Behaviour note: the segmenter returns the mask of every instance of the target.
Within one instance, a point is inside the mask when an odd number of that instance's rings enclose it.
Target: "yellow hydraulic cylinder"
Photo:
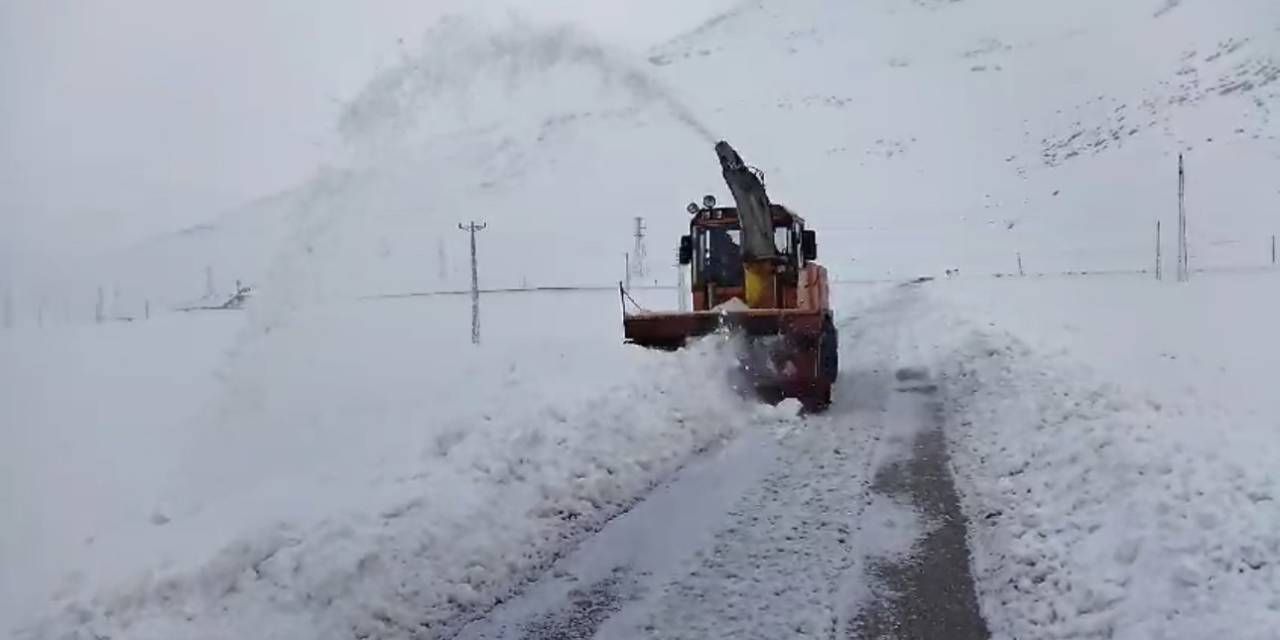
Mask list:
[[[744,264],[745,304],[752,309],[761,309],[772,308],[776,306],[774,299],[774,272],[773,265],[768,262],[750,262]]]

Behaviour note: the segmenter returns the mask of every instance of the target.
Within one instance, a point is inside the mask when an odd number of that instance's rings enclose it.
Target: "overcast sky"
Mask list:
[[[293,186],[334,152],[333,125],[340,102],[356,93],[377,68],[396,58],[399,47],[414,47],[426,28],[446,12],[516,12],[533,21],[573,22],[622,47],[640,50],[689,26],[691,15],[709,15],[733,2],[726,0],[332,0],[0,0],[0,267],[8,254],[85,250],[186,225],[246,200]]]

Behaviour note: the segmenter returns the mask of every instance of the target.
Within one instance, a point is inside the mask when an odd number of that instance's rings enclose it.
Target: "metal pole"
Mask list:
[[[645,244],[645,233],[644,218],[635,216],[634,221],[635,226],[634,233],[634,247],[633,252],[635,260],[634,265],[635,273],[635,277],[641,280],[645,279],[646,273],[647,251]]]
[[[1273,266],[1277,264],[1277,248],[1276,235],[1273,234],[1271,237],[1271,262]]]
[[[478,267],[476,234],[487,227],[486,223],[477,223],[473,221],[466,225],[458,224],[459,229],[469,232],[470,238],[471,280],[472,310],[472,344],[480,345],[480,296],[478,278]]]
[[[684,265],[676,264],[677,276],[677,282],[678,310],[684,312],[688,310],[688,293],[686,289],[685,269]]]
[[[1187,225],[1185,207],[1185,175],[1183,154],[1180,154],[1178,172],[1178,218],[1179,222],[1178,235],[1178,270],[1177,277],[1179,282],[1186,282],[1189,278],[1189,262],[1187,254]]]
[[[1162,279],[1162,257],[1161,234],[1161,221],[1157,220],[1156,225],[1156,240],[1155,277],[1158,281]]]
[[[1024,272],[1022,257],[1020,251],[1017,254],[1017,259],[1019,275],[1021,277],[1025,277],[1025,270]]]

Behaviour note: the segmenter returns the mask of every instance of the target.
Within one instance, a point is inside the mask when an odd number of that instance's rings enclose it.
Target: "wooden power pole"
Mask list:
[[[459,229],[468,232],[470,237],[471,290],[472,304],[472,343],[478,345],[480,341],[480,305],[479,301],[480,295],[478,279],[478,267],[476,234],[486,228],[487,224],[473,221],[465,225],[458,224]]]
[[[1178,178],[1178,255],[1177,281],[1186,282],[1190,279],[1187,234],[1187,223],[1185,203],[1185,174],[1183,157],[1180,153],[1179,157]]]

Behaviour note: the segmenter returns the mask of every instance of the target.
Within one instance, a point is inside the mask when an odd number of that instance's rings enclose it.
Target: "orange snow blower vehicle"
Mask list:
[[[769,201],[760,173],[745,165],[735,150],[724,141],[715,145],[724,177],[737,206],[719,207],[713,195],[688,206],[691,232],[680,239],[679,262],[690,269],[692,312],[626,311],[627,292],[623,289],[625,341],[650,348],[676,350],[693,338],[719,332],[743,337],[740,359],[747,383],[766,401],[774,402],[797,397],[810,412],[829,407],[838,370],[837,332],[830,307],[827,270],[816,262],[816,233],[806,229],[804,220],[786,207]]]

